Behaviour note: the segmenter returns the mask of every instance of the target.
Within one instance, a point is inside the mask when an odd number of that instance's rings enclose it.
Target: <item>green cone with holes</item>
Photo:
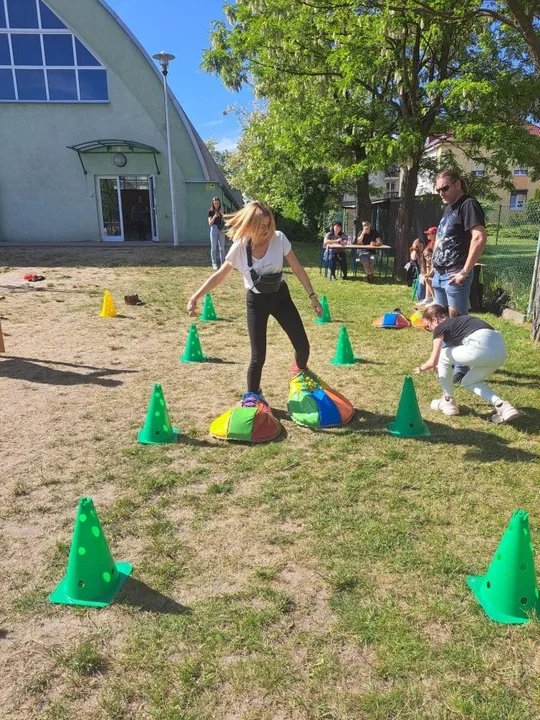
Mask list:
[[[489,618],[501,623],[514,624],[521,624],[529,622],[531,615],[540,615],[540,602],[538,584],[535,569],[533,547],[530,532],[528,514],[523,510],[516,510],[513,515],[485,576],[469,576],[466,581]]]
[[[140,431],[138,435],[138,442],[145,444],[153,444],[176,443],[178,440],[178,429],[173,428],[166,405],[161,385],[155,383],[152,393],[144,426]]]
[[[131,572],[132,566],[128,563],[115,563],[112,557],[91,498],[81,498],[79,502],[70,551],[66,575],[49,597],[50,602],[58,604],[77,605],[96,607],[106,607],[111,603]]]
[[[396,416],[394,420],[388,424],[388,428],[391,434],[403,437],[427,437],[431,435],[429,428],[422,419],[414,386],[413,381],[411,376],[405,376],[404,382]]]
[[[181,357],[180,362],[184,363],[187,362],[203,362],[207,360],[207,356],[203,354],[199,337],[195,323],[191,323],[185,349]]]

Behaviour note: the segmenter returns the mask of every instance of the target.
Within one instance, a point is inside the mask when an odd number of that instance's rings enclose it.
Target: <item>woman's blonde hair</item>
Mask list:
[[[262,238],[263,220],[269,219],[269,231],[267,237],[272,238],[276,230],[274,217],[269,207],[264,203],[260,201],[254,200],[236,212],[225,216],[228,228],[226,234],[233,242],[240,241],[246,242],[250,239],[254,247],[261,243]]]

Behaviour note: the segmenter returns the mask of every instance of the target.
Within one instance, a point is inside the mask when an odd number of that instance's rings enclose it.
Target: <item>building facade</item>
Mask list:
[[[92,241],[115,242],[142,239],[170,242],[173,236],[164,110],[163,79],[159,68],[104,0],[0,0],[0,241]],[[213,195],[220,197],[227,211],[241,207],[241,194],[233,191],[170,89],[169,102],[172,166],[180,245],[204,242],[208,239],[207,212]]]

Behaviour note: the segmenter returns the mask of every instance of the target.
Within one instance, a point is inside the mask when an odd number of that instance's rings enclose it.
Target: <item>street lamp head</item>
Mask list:
[[[153,55],[153,58],[159,61],[162,69],[162,73],[167,76],[168,71],[168,67],[170,62],[175,59],[175,55],[167,53],[163,51]]]

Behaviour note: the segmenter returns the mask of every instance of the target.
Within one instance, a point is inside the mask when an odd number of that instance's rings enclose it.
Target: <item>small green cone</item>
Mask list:
[[[180,360],[182,362],[204,362],[207,358],[207,356],[203,354],[196,326],[193,322],[189,330],[186,346],[183,354]]]
[[[152,393],[144,426],[140,431],[138,435],[138,442],[144,444],[153,444],[176,443],[178,440],[178,430],[173,428],[166,405],[161,385],[155,383]]]
[[[132,568],[131,564],[114,562],[91,498],[81,498],[79,502],[70,551],[66,575],[49,597],[50,602],[60,604],[105,607],[111,603],[131,572]]]
[[[206,293],[204,297],[204,301],[202,313],[200,319],[202,321],[215,321],[219,320],[219,319],[216,313],[210,293]]]
[[[412,378],[408,374],[405,378],[396,416],[396,417],[387,427],[391,434],[404,437],[426,437],[431,435],[430,430],[422,419]]]
[[[328,302],[326,295],[321,295],[321,303],[323,310],[323,314],[321,317],[317,317],[315,320],[316,323],[330,323],[331,319],[329,307]]]
[[[349,338],[347,329],[345,325],[342,325],[340,331],[335,356],[333,360],[331,360],[331,364],[342,366],[352,366],[357,362],[361,361],[360,357],[354,355],[351,343]]]
[[[523,510],[516,510],[512,517],[485,576],[469,576],[466,581],[489,618],[497,622],[509,624],[523,624],[528,622],[533,614],[540,616],[540,601],[534,561],[534,556],[527,513]]]

